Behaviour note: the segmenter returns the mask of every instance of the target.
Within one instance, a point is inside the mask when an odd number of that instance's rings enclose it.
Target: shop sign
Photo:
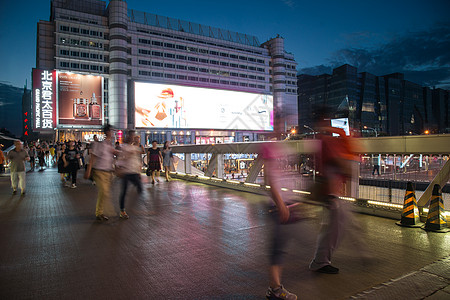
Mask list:
[[[33,100],[33,109],[34,129],[37,131],[45,131],[52,130],[56,127],[55,102],[55,93],[54,88],[56,79],[54,70],[50,71],[49,70],[33,69],[32,75],[33,85],[33,90],[32,94]]]

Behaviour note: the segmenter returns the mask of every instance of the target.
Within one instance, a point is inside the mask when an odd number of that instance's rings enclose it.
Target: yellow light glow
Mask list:
[[[310,195],[311,193],[306,191],[296,190],[292,190],[292,192],[302,194]]]
[[[253,183],[249,183],[245,182],[244,185],[257,187],[261,187],[259,186],[261,185]]]

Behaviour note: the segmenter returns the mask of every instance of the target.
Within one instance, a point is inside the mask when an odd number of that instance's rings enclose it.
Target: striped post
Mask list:
[[[401,216],[401,220],[395,224],[402,226],[409,227],[419,227],[424,224],[419,222],[420,220],[415,193],[412,182],[407,182],[407,188],[405,193],[403,211]]]
[[[438,184],[434,184],[433,190],[428,213],[427,220],[425,224],[422,228],[428,231],[442,232],[446,232],[450,230],[447,225],[447,221],[446,219],[444,205],[441,192],[440,191],[440,187]]]

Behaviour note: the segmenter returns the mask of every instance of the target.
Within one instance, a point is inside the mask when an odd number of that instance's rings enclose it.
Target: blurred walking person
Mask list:
[[[45,150],[42,145],[39,145],[37,148],[37,152],[38,158],[40,169],[39,171],[43,171],[44,170],[45,160]]]
[[[283,300],[297,300],[296,295],[287,291],[281,283],[282,267],[285,254],[285,249],[289,240],[295,231],[286,224],[294,223],[291,219],[291,215],[288,207],[285,203],[280,193],[281,187],[279,187],[277,182],[280,177],[280,163],[276,160],[280,158],[282,151],[274,145],[265,145],[261,150],[264,161],[264,165],[266,184],[271,186],[270,192],[271,198],[276,207],[271,207],[270,211],[270,215],[273,221],[273,229],[270,246],[270,250],[269,287],[266,293],[266,298],[270,300],[282,299]]]
[[[341,128],[334,128],[330,126],[330,117],[328,108],[321,108],[316,111],[315,115],[316,123],[316,127],[320,132],[315,136],[321,140],[321,150],[315,155],[318,159],[316,167],[321,175],[316,177],[316,182],[313,192],[313,197],[318,201],[324,204],[324,211],[322,227],[318,237],[317,246],[314,257],[309,266],[310,270],[322,273],[333,274],[338,274],[340,269],[331,265],[331,259],[332,255],[342,238],[344,232],[344,228],[350,220],[350,212],[338,197],[346,195],[345,186],[345,182],[352,177],[352,162],[355,158],[352,152],[349,139]]]
[[[24,150],[20,141],[16,140],[14,143],[15,147],[13,150],[9,151],[7,157],[10,162],[10,169],[11,185],[13,190],[12,194],[14,195],[17,194],[17,188],[21,189],[21,194],[24,195],[26,187],[25,170],[25,161],[28,161],[30,158],[26,151]]]
[[[111,201],[111,186],[113,174],[114,155],[119,153],[114,148],[112,144],[112,127],[108,123],[104,128],[105,139],[100,142],[96,142],[92,150],[92,154],[88,168],[85,174],[85,178],[89,178],[91,171],[94,180],[98,189],[98,195],[95,214],[98,221],[106,221],[110,218],[104,215],[104,207],[105,201]]]
[[[64,167],[67,168],[67,172],[71,175],[72,183],[71,188],[76,188],[77,178],[77,174],[79,167],[80,169],[79,161],[80,155],[79,151],[75,148],[75,142],[71,141],[68,148],[67,148],[62,156],[62,159],[64,163]]]
[[[152,180],[152,184],[155,184],[155,173],[160,171],[161,169],[162,156],[161,151],[157,146],[157,141],[155,140],[153,141],[152,142],[152,147],[148,149],[147,154],[147,163],[148,167],[147,172],[147,176],[151,176]],[[158,178],[157,181],[159,182]]]
[[[170,142],[168,141],[167,140],[164,144],[164,146],[162,152],[163,162],[163,166],[164,168],[166,181],[169,182],[170,178],[169,176],[170,166],[172,161],[173,155],[172,151],[170,147]]]
[[[125,198],[129,182],[136,186],[139,195],[142,195],[143,189],[140,177],[142,166],[142,161],[141,157],[145,152],[142,146],[140,144],[139,146],[134,144],[135,140],[135,132],[130,130],[127,134],[124,145],[122,144],[120,153],[117,160],[116,165],[118,165],[121,170],[121,189],[119,201],[120,209],[120,213],[119,217],[122,219],[128,219],[129,217],[125,209]]]

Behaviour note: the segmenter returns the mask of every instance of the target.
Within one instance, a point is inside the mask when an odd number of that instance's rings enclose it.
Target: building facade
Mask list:
[[[349,117],[350,128],[365,135],[398,135],[421,134],[428,130],[433,133],[442,133],[449,132],[448,113],[448,99],[449,91],[424,87],[404,79],[404,75],[400,73],[378,76],[365,72],[358,73],[355,67],[346,64],[333,70],[332,74],[324,74],[316,76],[302,74],[298,76],[299,126],[302,131],[307,132],[303,125],[313,126],[313,121],[310,112],[317,106],[326,105],[335,111],[335,117]]]
[[[283,38],[278,36],[260,44],[256,37],[226,30],[130,9],[125,1],[111,0],[108,5],[104,1],[94,0],[68,1],[52,0],[50,21],[39,21],[38,28],[36,68],[40,69],[103,76],[103,105],[104,121],[120,129],[135,128],[133,82],[149,82],[253,93],[273,96],[275,130],[283,132],[298,124],[296,63],[292,54],[285,51]],[[151,138],[155,134],[159,137],[170,138],[174,131],[157,127],[149,129]],[[246,137],[251,140],[257,138],[256,131],[233,131],[237,141]],[[216,135],[228,135],[232,132],[222,131]],[[187,131],[196,134],[198,130]],[[179,129],[175,134],[181,134]]]

